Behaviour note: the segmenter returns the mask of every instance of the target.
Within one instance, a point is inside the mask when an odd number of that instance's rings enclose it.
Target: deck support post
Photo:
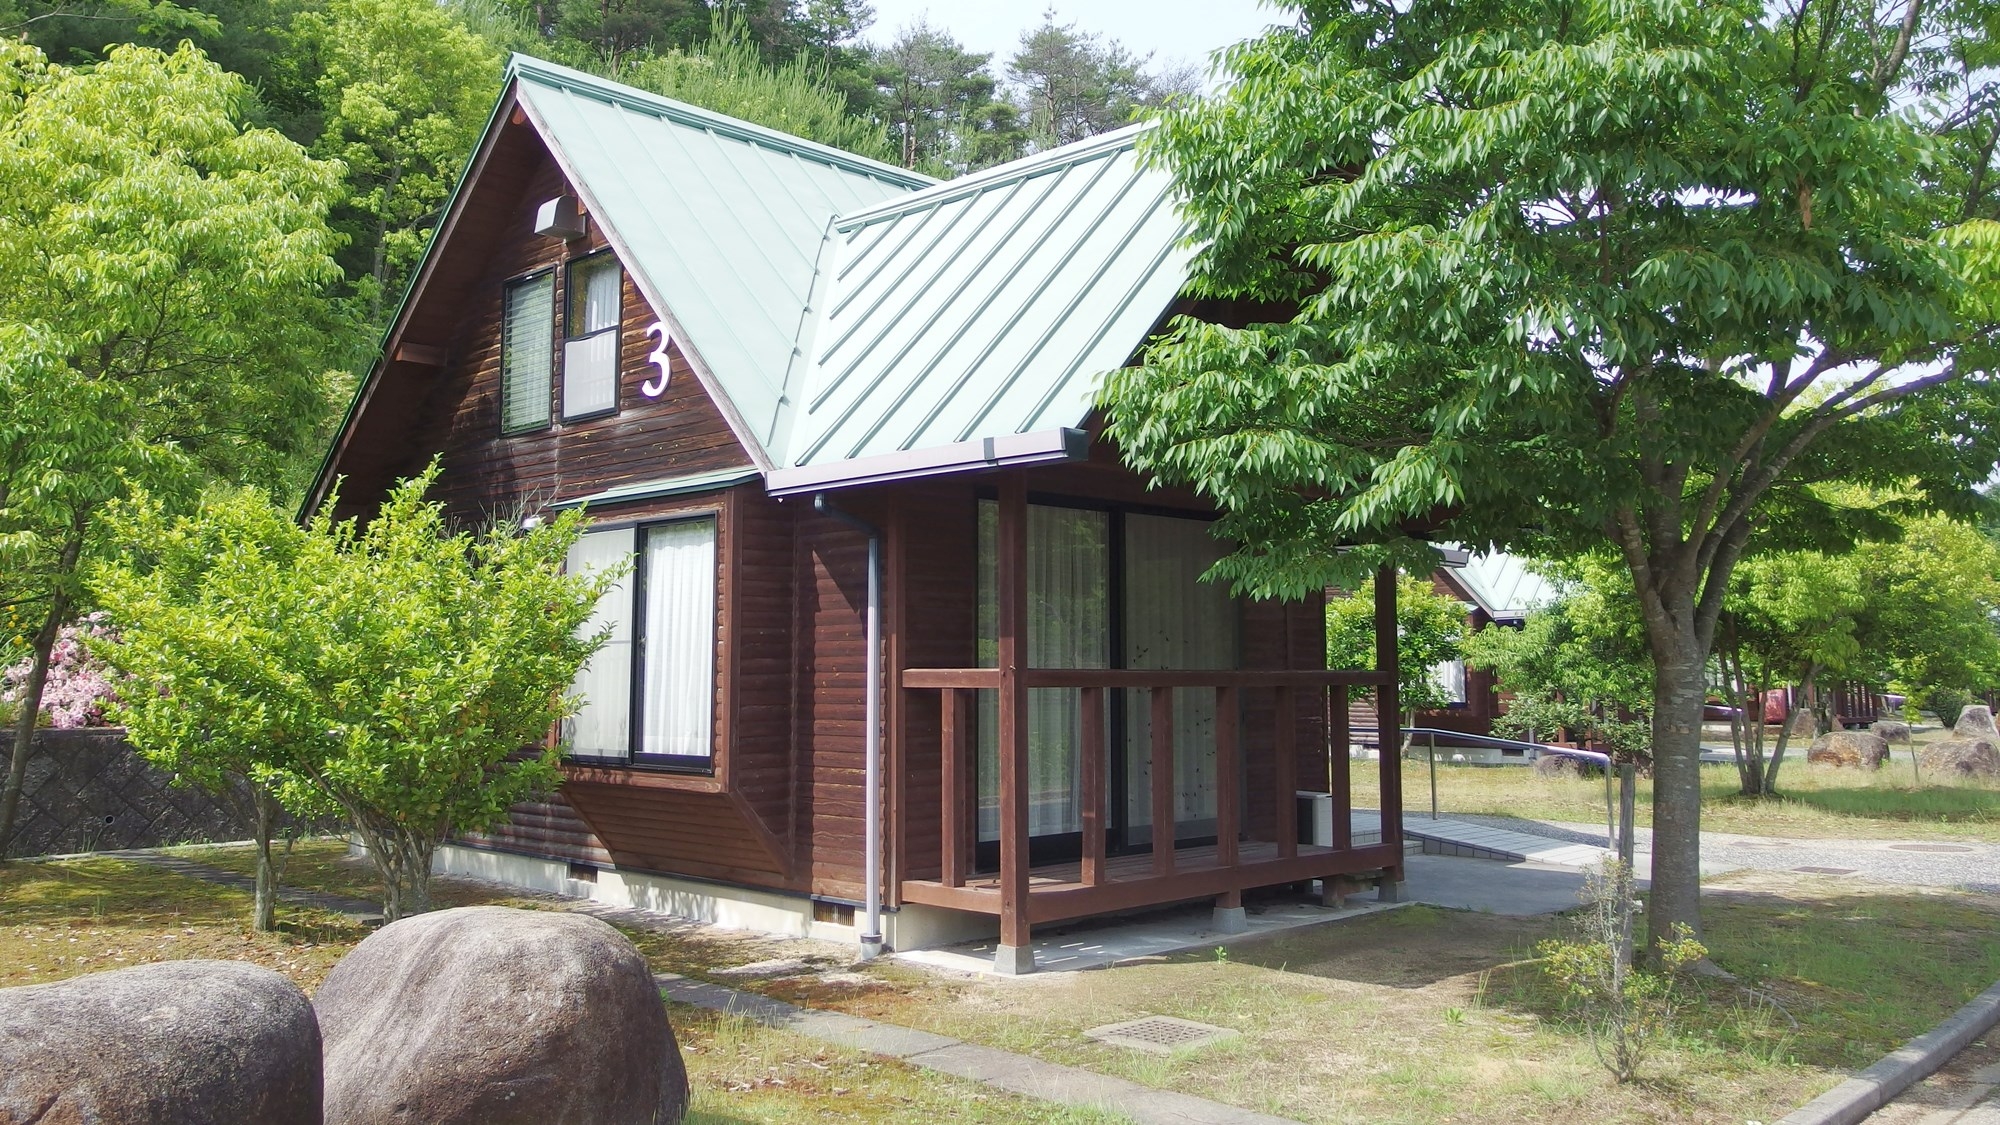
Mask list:
[[[1348,684],[1332,684],[1329,693],[1329,783],[1332,829],[1330,845],[1339,851],[1352,849],[1352,784],[1351,777],[1352,755],[1350,700]]]
[[[1385,872],[1381,886],[1385,901],[1397,901],[1394,889],[1402,883],[1403,810],[1401,744],[1401,708],[1398,678],[1399,668],[1397,593],[1398,572],[1392,565],[1378,568],[1375,587],[1376,669],[1388,676],[1377,688],[1381,834],[1382,843],[1391,847],[1398,860]]]
[[[1000,675],[998,726],[1000,809],[1000,939],[995,958],[995,971],[1011,975],[1034,971],[1028,898],[1029,865],[1028,750],[1028,691],[1022,673],[1027,658],[1027,505],[1025,477],[1018,471],[1003,476],[999,488],[997,540],[998,663]]]
[[[1242,893],[1240,889],[1225,892],[1217,896],[1213,914],[1212,928],[1220,934],[1238,934],[1247,932],[1247,913],[1242,904]]]

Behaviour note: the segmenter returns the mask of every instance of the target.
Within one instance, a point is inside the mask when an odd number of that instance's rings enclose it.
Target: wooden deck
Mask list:
[[[1300,844],[1294,856],[1283,856],[1275,843],[1264,841],[1239,842],[1234,865],[1225,863],[1213,844],[1175,849],[1172,872],[1159,873],[1151,853],[1106,857],[1101,881],[1094,885],[1084,882],[1080,861],[1037,866],[1028,871],[1027,916],[1031,923],[1058,921],[1101,913],[1203,898],[1235,891],[1329,877],[1372,873],[1400,864],[1399,846],[1373,843],[1344,850]],[[1002,912],[1002,883],[997,873],[968,877],[960,887],[933,880],[905,880],[901,890],[905,901],[996,915]]]

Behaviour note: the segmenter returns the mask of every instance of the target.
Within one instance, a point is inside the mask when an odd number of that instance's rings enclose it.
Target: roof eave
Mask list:
[[[769,471],[765,475],[767,493],[777,497],[997,469],[1087,460],[1091,438],[1086,431],[1071,427],[1029,433],[1006,435],[944,445]]]

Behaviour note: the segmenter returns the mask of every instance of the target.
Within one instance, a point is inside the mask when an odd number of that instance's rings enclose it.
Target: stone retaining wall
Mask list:
[[[121,728],[38,730],[27,767],[17,829],[8,855],[24,856],[153,847],[175,844],[246,839],[252,834],[245,816],[200,790],[171,786],[169,775],[148,765],[129,745]],[[5,762],[10,747],[0,746],[0,764]]]

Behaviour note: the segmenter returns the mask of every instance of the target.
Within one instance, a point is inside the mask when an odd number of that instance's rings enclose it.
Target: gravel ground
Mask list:
[[[2000,844],[1821,839],[1799,840],[1708,832],[1703,834],[1702,858],[1705,872],[1723,867],[1855,876],[1883,882],[1948,887],[2000,894]],[[1605,845],[1605,826],[1486,815],[1456,815],[1452,819],[1504,828],[1570,842]],[[1638,851],[1650,849],[1651,829],[1639,826],[1634,831]]]

